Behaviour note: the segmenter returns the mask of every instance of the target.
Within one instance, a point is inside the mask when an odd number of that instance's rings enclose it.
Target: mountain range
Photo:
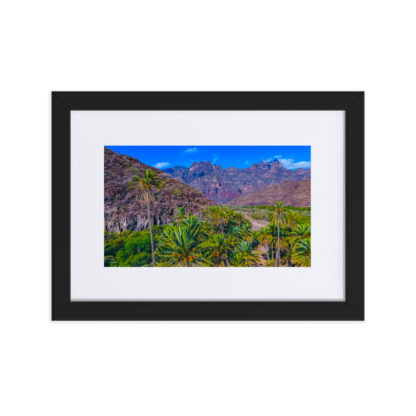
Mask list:
[[[310,169],[302,169],[300,168],[293,170],[286,169],[277,158],[273,161],[264,161],[258,164],[254,164],[248,168],[240,169],[234,167],[230,167],[225,169],[220,166],[207,161],[205,162],[195,162],[188,168],[180,166],[165,169],[164,172],[168,174],[173,178],[181,181],[198,190],[209,199],[219,203],[231,203],[237,205],[233,202],[243,195],[259,192],[284,181],[297,182],[310,178],[311,174]],[[260,201],[260,195],[255,196],[254,199]],[[285,189],[289,191],[290,185],[285,185]],[[258,204],[264,204],[261,200]],[[279,190],[277,194],[283,191]]]
[[[277,184],[269,186],[269,187],[263,190],[242,195],[228,202],[229,205],[239,206],[256,205],[274,205],[278,201],[282,201],[285,205],[289,205],[299,207],[309,207],[311,204],[311,182],[309,178],[300,181],[286,180]]]
[[[151,214],[155,224],[165,224],[170,223],[178,207],[183,207],[187,213],[199,215],[206,207],[221,203],[234,206],[255,205],[269,205],[281,201],[288,205],[303,207],[310,206],[311,191],[310,178],[310,169],[288,170],[277,160],[255,164],[248,168],[240,169],[233,167],[225,169],[210,162],[197,162],[188,167],[176,167],[162,170],[149,166],[130,156],[122,155],[104,147],[104,207],[105,229],[110,232],[120,232],[126,230],[143,230],[148,227],[148,223],[145,203],[138,196],[134,189],[129,188],[129,184],[135,175],[142,176],[147,168],[153,171],[164,181],[164,186],[157,193],[151,205]]]
[[[179,206],[184,207],[185,212],[199,215],[203,209],[215,203],[196,190],[182,182],[177,180],[160,170],[144,164],[132,157],[119,154],[107,148],[104,148],[104,209],[105,229],[110,232],[120,232],[126,230],[142,230],[148,228],[148,223],[145,203],[138,198],[135,190],[129,188],[129,183],[135,175],[142,176],[146,169],[154,170],[165,183],[163,188],[157,193],[156,198],[151,205],[151,214],[156,224],[168,224]]]

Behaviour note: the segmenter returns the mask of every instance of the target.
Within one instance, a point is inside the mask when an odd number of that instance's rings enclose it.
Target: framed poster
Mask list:
[[[52,97],[52,320],[364,320],[364,94],[360,92],[53,92]]]

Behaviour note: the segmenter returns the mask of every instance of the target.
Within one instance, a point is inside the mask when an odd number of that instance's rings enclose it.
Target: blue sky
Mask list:
[[[105,146],[116,152],[134,157],[146,164],[160,169],[164,169],[175,166],[183,166],[188,167],[194,162],[205,161],[209,161],[225,168],[231,167],[244,168],[250,167],[253,163],[259,163],[264,160],[272,160],[276,158],[288,169],[305,168],[309,168],[311,159],[310,146]]]

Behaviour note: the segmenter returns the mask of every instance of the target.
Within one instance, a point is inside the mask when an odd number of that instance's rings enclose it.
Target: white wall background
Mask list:
[[[1,275],[0,413],[6,415],[262,415],[414,415],[415,334],[416,274],[414,270],[415,144],[415,27],[411,1],[226,1],[44,1],[3,2],[0,7],[1,71],[0,82],[1,198]],[[366,323],[50,323],[50,90],[366,90],[367,206],[367,238]]]

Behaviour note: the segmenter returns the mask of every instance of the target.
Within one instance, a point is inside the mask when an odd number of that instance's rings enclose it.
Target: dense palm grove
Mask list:
[[[138,197],[144,198],[148,211],[150,228],[144,231],[124,231],[120,233],[105,232],[105,267],[132,267],[147,266],[166,267],[179,266],[186,267],[197,266],[220,267],[251,267],[260,266],[309,267],[311,263],[311,242],[310,209],[302,209],[286,206],[279,202],[274,206],[263,206],[262,211],[268,212],[268,224],[254,231],[250,220],[244,213],[220,205],[207,208],[200,216],[189,215],[182,207],[178,209],[172,223],[161,226],[151,226],[150,205],[157,191],[164,185],[152,171],[148,170],[142,178],[136,177],[132,180],[130,186],[137,189]],[[257,207],[251,207],[255,211]]]

